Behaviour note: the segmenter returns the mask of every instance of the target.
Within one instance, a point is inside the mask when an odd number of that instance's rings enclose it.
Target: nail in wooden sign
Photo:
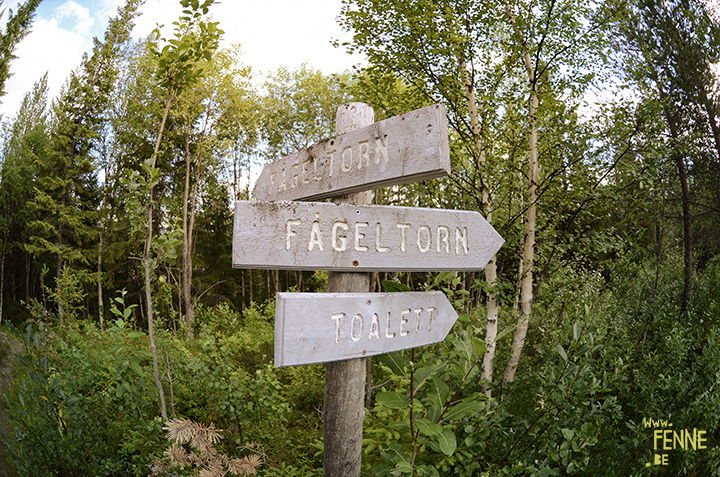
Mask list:
[[[408,207],[294,202],[237,201],[235,205],[235,215],[233,239],[233,268],[353,271],[470,271],[483,269],[505,241],[478,212]]]
[[[276,297],[275,336],[275,367],[336,361],[369,356],[422,346],[443,341],[458,317],[450,302],[441,291],[426,292],[386,293],[278,293]]]
[[[444,105],[438,104],[387,119],[359,129],[330,138],[268,164],[263,170],[256,183],[253,193],[258,200],[316,200],[394,185],[409,183],[449,175],[450,167],[446,112]]]

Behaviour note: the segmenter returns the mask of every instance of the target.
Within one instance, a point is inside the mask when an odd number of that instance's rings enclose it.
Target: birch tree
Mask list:
[[[184,323],[191,336],[197,299],[202,293],[193,294],[193,278],[197,216],[201,197],[210,175],[219,174],[220,158],[237,150],[238,142],[244,142],[250,139],[239,133],[254,126],[248,123],[248,118],[244,113],[243,103],[251,96],[249,80],[250,70],[237,64],[238,48],[216,52],[210,61],[202,62],[203,77],[192,91],[188,91],[179,99],[180,131],[185,172],[182,195],[182,266],[181,270],[182,298],[184,305]]]
[[[474,207],[482,210],[502,233],[514,230],[520,217],[524,216],[524,236],[521,257],[522,266],[521,307],[512,358],[506,369],[504,382],[512,382],[524,341],[533,301],[533,268],[539,194],[542,129],[571,123],[561,115],[571,114],[579,96],[592,78],[594,54],[604,52],[598,33],[598,24],[607,21],[604,11],[576,1],[559,2],[552,0],[534,5],[504,2],[448,1],[439,3],[430,1],[346,0],[341,17],[342,25],[354,35],[347,48],[368,56],[370,71],[396,75],[406,84],[422,92],[428,102],[443,101],[446,105],[454,139],[451,143],[453,166],[452,185],[460,194],[447,194],[454,207]],[[499,285],[496,262],[491,262],[485,270],[487,295],[486,340],[488,351],[484,359],[484,381],[492,381]],[[527,158],[522,170],[526,183],[520,201],[512,186],[517,180],[518,168],[514,160]],[[567,163],[547,163],[546,173],[550,184]],[[512,250],[512,237],[507,237],[506,254]],[[516,123],[518,109],[524,111],[524,120]],[[553,107],[561,100],[569,102],[566,108]],[[553,144],[548,143],[545,150],[551,151]],[[517,211],[518,204],[523,204],[523,211]]]
[[[146,317],[148,322],[148,332],[153,360],[153,373],[159,396],[161,416],[166,422],[167,412],[163,387],[158,364],[158,357],[154,331],[154,304],[152,287],[154,271],[162,261],[173,258],[176,239],[174,234],[162,235],[155,240],[153,236],[154,200],[154,190],[159,181],[160,172],[157,166],[157,160],[171,108],[175,105],[180,95],[189,90],[198,82],[203,73],[199,63],[204,60],[209,60],[216,49],[222,31],[217,28],[218,23],[208,21],[207,14],[214,0],[207,0],[201,4],[196,0],[181,0],[183,13],[173,32],[174,37],[166,41],[164,46],[160,49],[160,33],[156,30],[154,40],[149,46],[157,66],[155,76],[159,87],[164,92],[163,111],[151,157],[143,163],[145,178],[137,174],[128,177],[128,186],[136,198],[133,208],[135,217],[145,217],[144,225],[136,223],[136,228],[144,229],[144,245],[141,261],[144,273]],[[146,195],[144,200],[137,194]]]

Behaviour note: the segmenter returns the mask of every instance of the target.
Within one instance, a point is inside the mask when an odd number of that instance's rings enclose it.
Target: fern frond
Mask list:
[[[236,476],[257,475],[257,470],[267,457],[264,453],[260,444],[247,444],[245,448],[252,451],[252,455],[238,459],[231,459],[218,451],[213,445],[223,438],[221,429],[216,429],[212,423],[208,426],[185,419],[176,419],[167,422],[164,428],[168,440],[172,442],[171,446],[164,451],[164,455],[169,461],[169,465],[185,467],[190,466],[195,467],[198,477],[225,477],[229,472]],[[167,473],[168,465],[155,458],[150,468],[153,476],[162,473]],[[182,445],[188,445],[190,452]]]
[[[163,454],[168,457],[172,465],[176,465],[182,467],[186,465],[191,463],[191,459],[185,449],[173,443],[169,448],[165,450]]]
[[[181,444],[190,443],[191,446],[201,452],[209,452],[215,443],[222,439],[222,429],[216,429],[213,423],[208,426],[185,419],[177,418],[166,422],[164,429],[167,431],[166,438],[171,441]]]
[[[228,463],[228,469],[230,472],[240,476],[253,475],[257,475],[257,468],[260,467],[261,463],[259,456],[255,455],[251,455],[240,459],[234,459]]]
[[[213,465],[215,466],[203,468],[200,472],[198,477],[224,477],[227,473],[222,467],[218,465]]]

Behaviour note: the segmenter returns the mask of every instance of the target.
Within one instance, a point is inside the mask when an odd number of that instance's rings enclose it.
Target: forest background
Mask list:
[[[212,18],[212,0],[181,0],[183,11],[172,32],[133,42],[130,34],[142,0],[127,0],[52,102],[48,100],[47,77],[39,78],[14,116],[4,118],[0,178],[0,322],[4,328],[0,358],[9,359],[11,334],[22,343],[4,400],[4,449],[10,475],[321,475],[323,366],[272,367],[274,293],[287,290],[323,292],[325,273],[231,269],[232,200],[251,198],[249,175],[263,164],[333,135],[336,107],[351,100],[372,104],[378,120],[442,101],[447,106],[453,174],[448,178],[374,191],[373,203],[481,211],[507,241],[483,273],[373,273],[373,290],[444,290],[461,315],[445,343],[369,359],[362,469],[366,475],[719,475],[720,287],[720,134],[717,68],[720,39],[716,9],[702,1],[455,1],[345,0],[338,21],[352,38],[339,46],[365,55],[366,67],[327,76],[309,66],[277,70],[259,84],[239,60],[240,46],[219,49],[223,25]],[[15,45],[28,31],[40,0],[28,0],[7,18],[0,43],[0,81],[7,81]]]

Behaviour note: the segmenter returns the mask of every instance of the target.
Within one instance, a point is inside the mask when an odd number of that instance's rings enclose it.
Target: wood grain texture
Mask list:
[[[363,422],[365,413],[364,405],[367,358],[357,358],[348,360],[325,363],[324,410],[323,418],[324,452],[323,477],[360,477],[361,467]],[[374,112],[371,106],[363,103],[349,103],[338,108],[336,119],[336,132],[340,134],[372,124],[374,120]],[[370,273],[328,272],[328,292],[368,293],[370,284]],[[340,198],[357,205],[370,204],[371,194],[361,191],[352,195]]]
[[[275,330],[275,363],[277,367],[327,362],[366,357],[441,342],[447,335],[458,317],[456,312],[444,294],[438,291],[426,292],[382,293],[278,293],[276,297]],[[346,273],[342,276],[360,275]]]
[[[347,131],[277,160],[265,166],[256,183],[253,193],[257,200],[316,200],[394,185],[417,182],[421,180],[447,176],[450,172],[450,164],[446,112],[444,105],[437,104],[352,130],[347,128],[356,127],[367,119],[363,112],[343,125],[338,125],[338,131]]]
[[[233,267],[241,268],[352,271],[466,271],[481,270],[505,241],[478,212],[391,206],[294,202],[236,201],[233,247]]]

